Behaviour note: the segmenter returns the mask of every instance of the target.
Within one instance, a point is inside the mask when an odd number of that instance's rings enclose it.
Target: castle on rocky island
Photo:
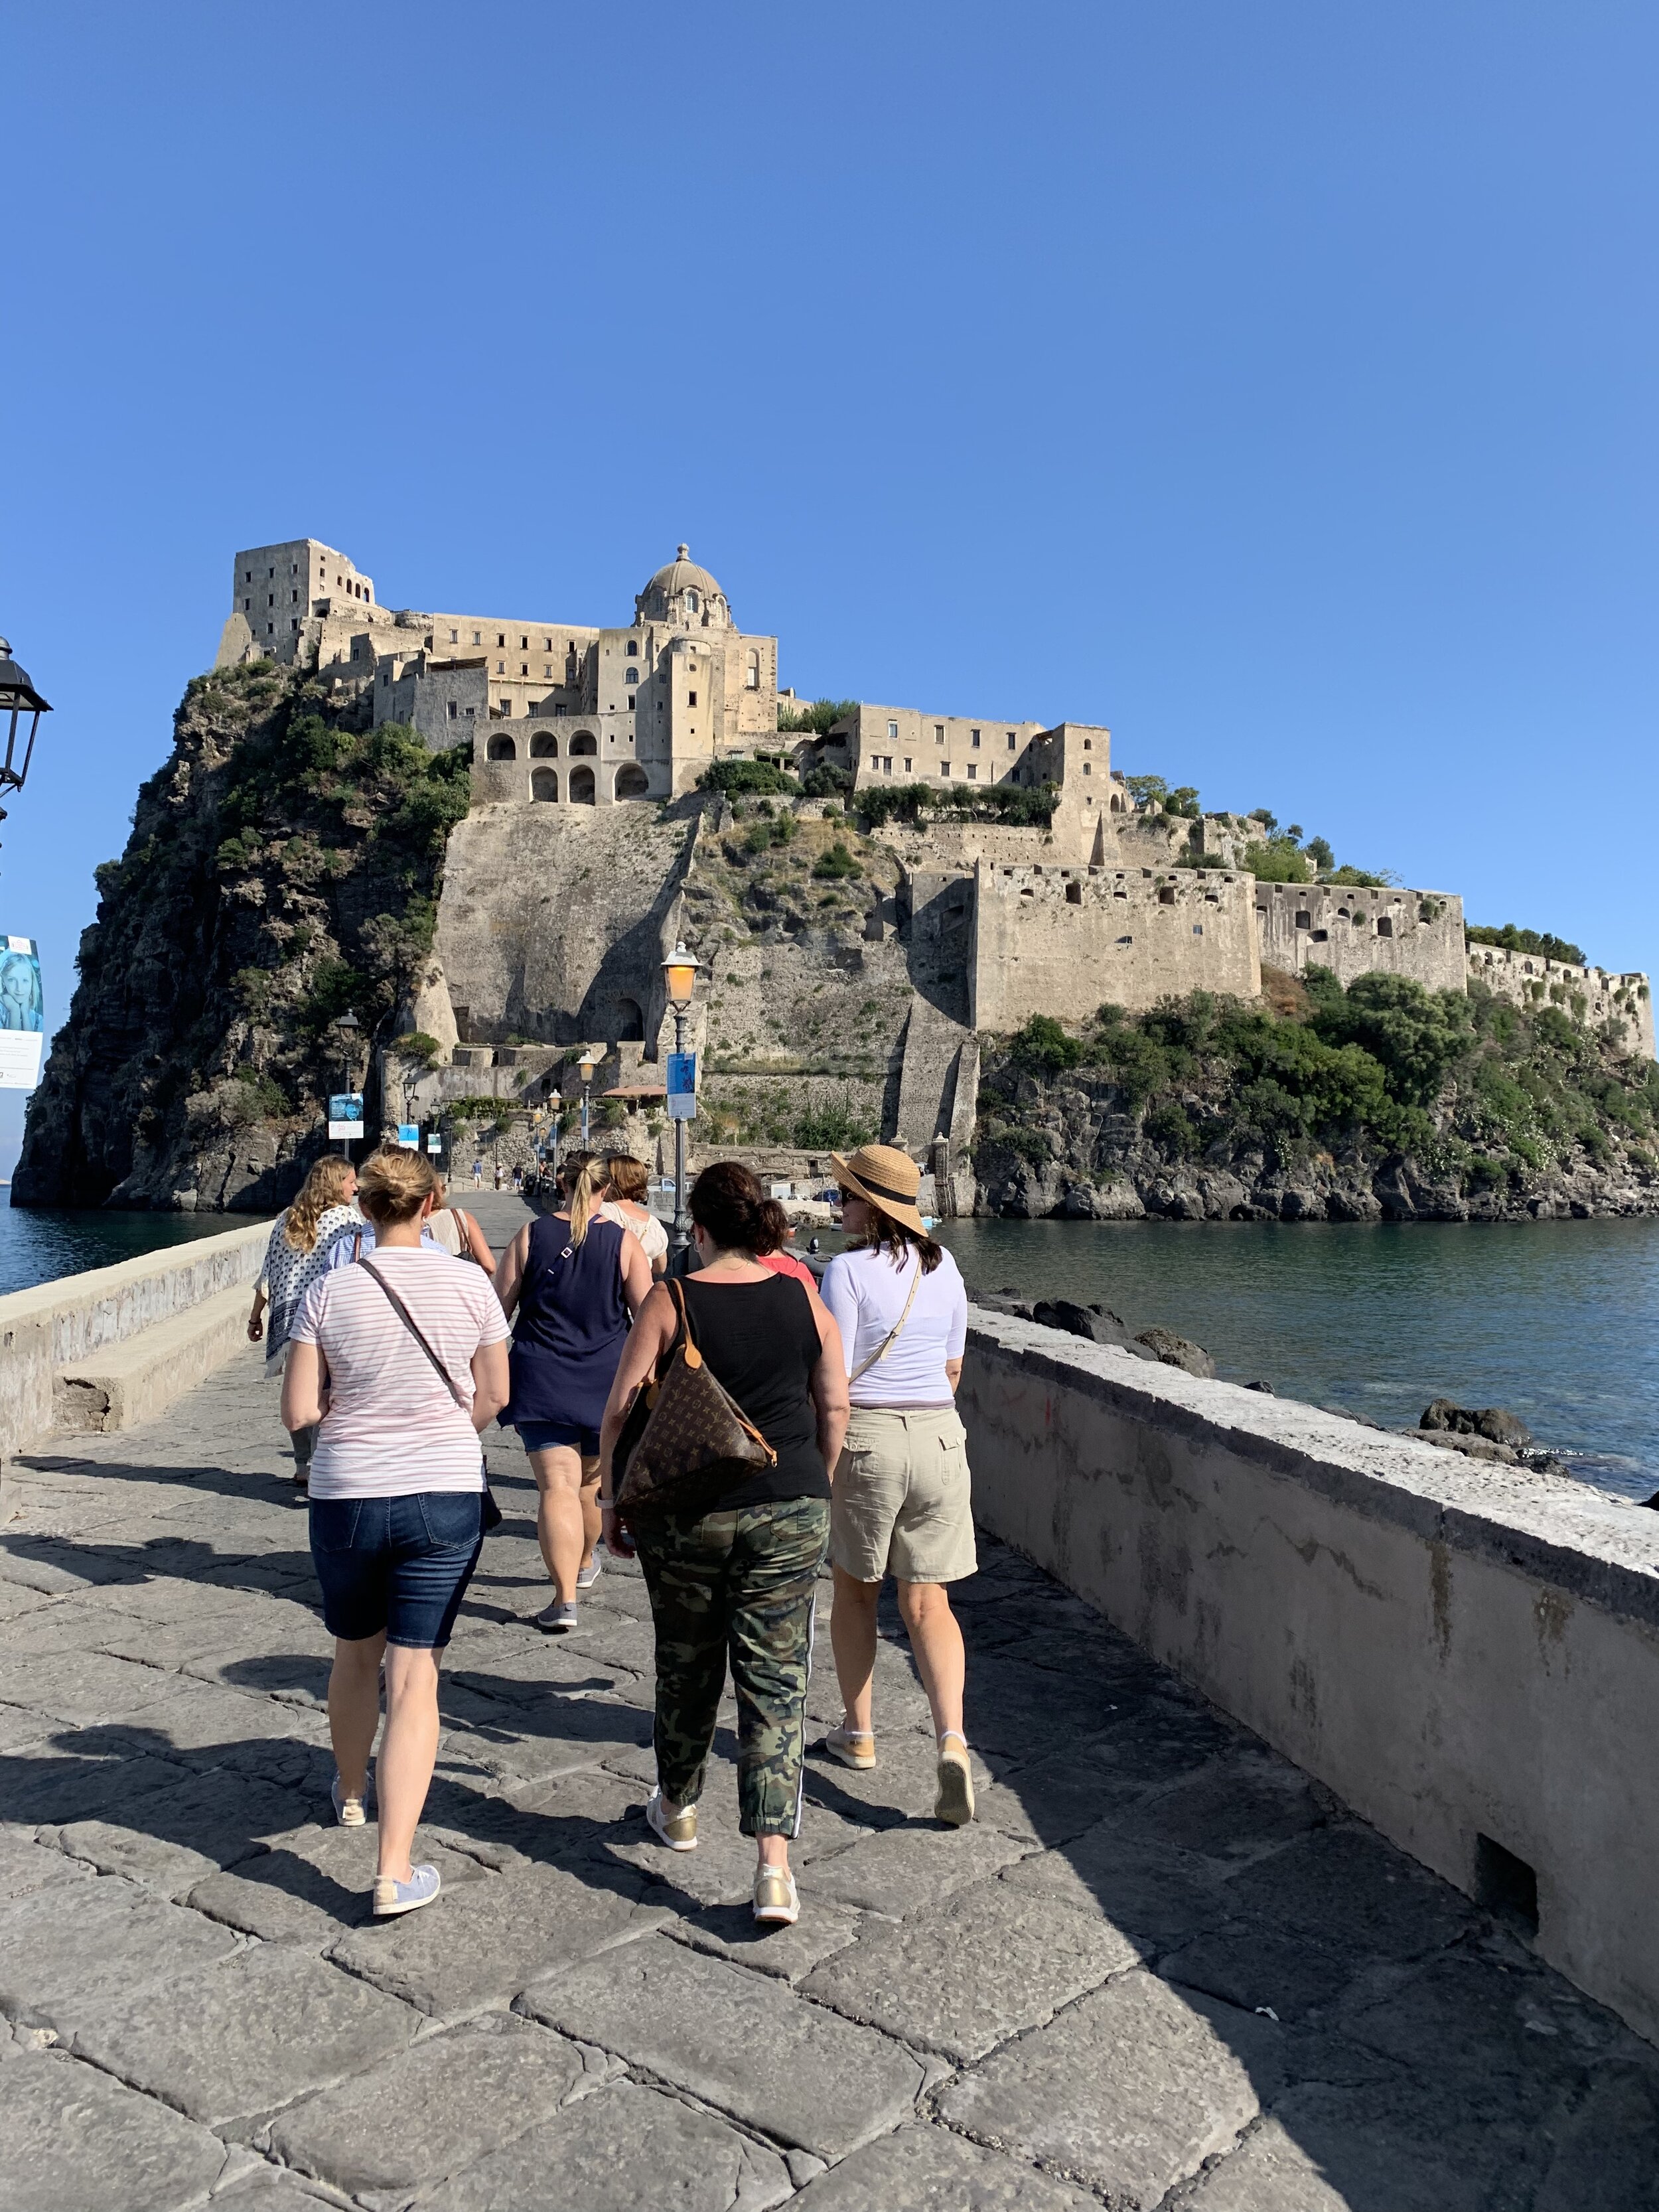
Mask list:
[[[578,1042],[613,1047],[624,1076],[655,1061],[665,1012],[658,963],[682,931],[708,965],[696,1023],[714,1086],[787,1074],[811,1084],[809,1038],[856,1036],[871,1113],[885,1134],[956,1164],[971,1136],[979,1033],[1012,1031],[1036,1012],[1079,1020],[1109,1000],[1133,1012],[1194,989],[1259,998],[1263,963],[1294,975],[1322,964],[1345,981],[1378,969],[1457,991],[1473,977],[1518,1004],[1552,1000],[1652,1057],[1656,1041],[1647,978],[1467,943],[1458,895],[1382,884],[1260,882],[1246,863],[1261,822],[1224,813],[1188,820],[1137,800],[1111,764],[1109,730],[860,703],[824,731],[779,728],[804,702],[778,687],[778,640],[740,630],[723,588],[682,546],[636,595],[631,622],[609,629],[534,617],[388,609],[349,557],[307,538],[237,552],[219,665],[268,658],[307,668],[336,695],[417,732],[434,750],[471,741],[472,809],[449,841],[434,964],[406,1020],[439,1046],[435,1066],[404,1078],[408,1110],[435,1109],[445,1094],[546,1080]],[[761,758],[835,771],[855,816],[860,794],[918,784],[940,793],[940,811],[882,830],[891,871],[866,870],[860,898],[823,896],[816,911],[736,915],[720,876],[716,810],[678,807],[718,764]],[[1054,796],[1048,823],[1003,820],[975,797],[1010,784]],[[807,827],[838,808],[805,800],[793,810]]]

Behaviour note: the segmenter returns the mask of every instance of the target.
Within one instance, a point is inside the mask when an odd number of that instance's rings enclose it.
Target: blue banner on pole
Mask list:
[[[666,1111],[669,1118],[690,1121],[696,1116],[696,1053],[669,1053],[666,1063]]]

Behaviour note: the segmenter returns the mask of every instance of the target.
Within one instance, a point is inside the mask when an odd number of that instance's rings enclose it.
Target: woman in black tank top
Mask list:
[[[702,1271],[683,1282],[690,1332],[707,1366],[777,1454],[775,1465],[749,1474],[708,1512],[656,1518],[635,1534],[619,1523],[612,1504],[612,1452],[629,1407],[674,1339],[678,1318],[668,1288],[657,1285],[641,1307],[605,1409],[600,1439],[600,1496],[607,1547],[625,1556],[636,1548],[653,1607],[657,1665],[655,1741],[659,1782],[645,1809],[648,1825],[671,1850],[696,1847],[696,1808],[729,1657],[738,1708],[738,1780],[742,1831],[757,1838],[758,1860],[753,1909],[757,1921],[793,1923],[799,1907],[787,1846],[799,1829],[804,1750],[804,1703],[810,1663],[816,1582],[827,1547],[830,1478],[847,1426],[848,1393],[839,1330],[813,1288],[761,1266],[756,1255],[777,1250],[788,1227],[781,1206],[763,1198],[750,1171],[729,1161],[703,1170],[690,1203]]]

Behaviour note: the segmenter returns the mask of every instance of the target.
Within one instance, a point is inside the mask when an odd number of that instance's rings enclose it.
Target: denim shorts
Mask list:
[[[601,1449],[598,1431],[576,1425],[558,1422],[526,1420],[514,1424],[521,1443],[527,1452],[562,1447],[577,1451],[582,1457],[596,1457]]]
[[[312,1498],[308,1511],[313,1562],[323,1592],[325,1626],[337,1638],[356,1641],[386,1632],[388,1644],[417,1649],[441,1649],[449,1642],[454,1619],[481,1551],[483,1492],[423,1492],[388,1497]]]

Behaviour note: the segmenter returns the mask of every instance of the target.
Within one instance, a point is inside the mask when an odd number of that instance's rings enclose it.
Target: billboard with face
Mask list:
[[[44,1042],[44,1000],[36,942],[31,938],[10,935],[0,939],[0,1088],[33,1090],[40,1082]]]

